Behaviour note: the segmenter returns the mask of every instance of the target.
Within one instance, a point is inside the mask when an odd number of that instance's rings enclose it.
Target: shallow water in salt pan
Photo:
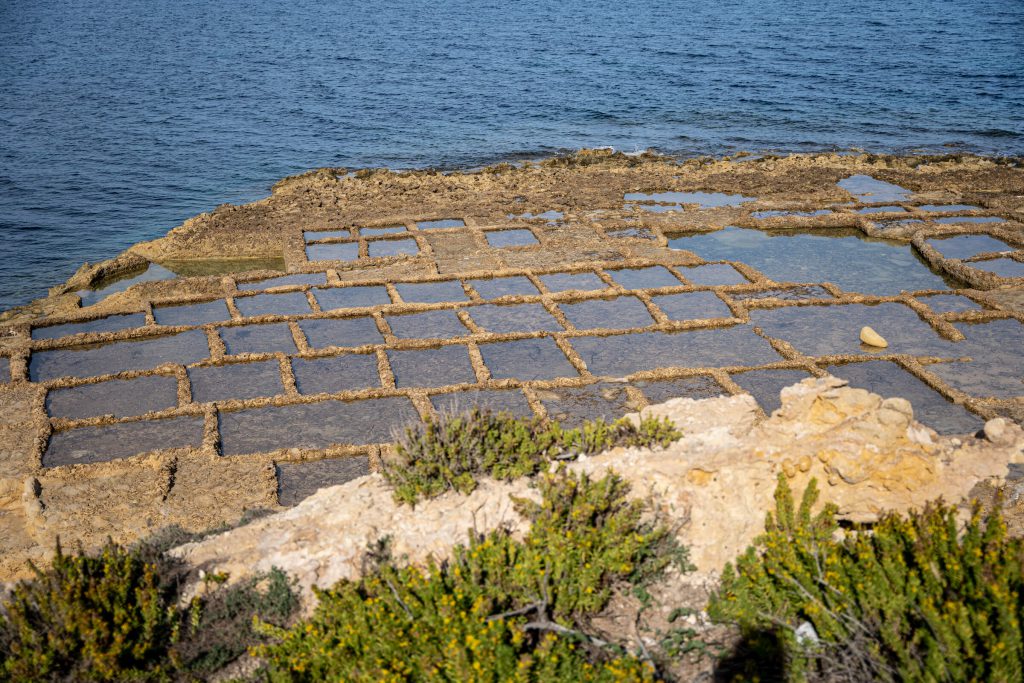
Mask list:
[[[418,421],[418,414],[408,399],[395,397],[348,402],[333,400],[323,401],[318,403],[268,407],[221,413],[219,417],[222,453],[226,456],[271,451],[283,448],[321,449],[338,444],[368,444],[390,442],[394,432],[403,426]]]
[[[339,485],[370,473],[368,457],[362,456],[309,461],[291,462],[280,462],[275,466],[278,479],[278,503],[287,507],[295,505],[322,488]]]
[[[186,447],[198,447],[202,442],[204,423],[203,418],[185,416],[166,419],[121,423],[102,426],[82,427],[52,434],[42,460],[43,467],[52,467],[61,465],[95,463],[123,458],[146,452]]]
[[[55,389],[48,392],[45,403],[48,416],[78,419],[107,415],[118,417],[129,417],[176,407],[178,402],[178,383],[176,377],[165,375],[153,375],[124,380],[114,380],[68,388]]]
[[[533,417],[533,413],[525,396],[520,390],[471,390],[469,391],[433,395],[430,399],[435,411],[441,414],[456,414],[468,411],[473,408],[478,408],[496,413],[506,412],[516,416],[529,418]]]
[[[204,403],[217,401],[236,400],[275,396],[284,392],[278,362],[274,360],[249,363],[236,363],[220,366],[200,367],[188,368],[188,375],[191,386],[192,398],[194,402]]]
[[[102,345],[34,352],[31,357],[29,369],[31,381],[39,382],[65,376],[76,377],[90,377],[132,370],[147,370],[166,363],[187,364],[205,359],[209,354],[209,348],[205,334],[200,330],[192,330],[175,335],[128,341],[123,341]]]
[[[536,391],[548,414],[549,419],[556,420],[564,426],[575,427],[588,420],[602,419],[608,422],[614,421],[626,413],[637,410],[639,406],[632,401],[627,393],[625,384],[604,382],[581,387],[565,388]]]
[[[868,238],[855,230],[820,230],[804,233],[792,230],[782,231],[767,231],[730,227],[716,232],[680,236],[670,240],[671,248],[691,250],[703,259],[740,261],[757,269],[776,282],[832,282],[847,291],[883,295],[897,294],[902,290],[947,289],[947,281],[928,267],[907,243]]]

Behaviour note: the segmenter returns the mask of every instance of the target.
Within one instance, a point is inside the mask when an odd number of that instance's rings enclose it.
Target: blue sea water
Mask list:
[[[319,166],[463,167],[607,144],[628,151],[650,147],[680,155],[752,150],[801,151],[855,147],[878,151],[959,149],[999,155],[1024,153],[1024,3],[1019,0],[733,0],[654,3],[604,0],[327,2],[323,0],[174,0],[2,0],[0,18],[0,309],[38,297],[86,260],[106,259],[137,240],[157,237],[189,216],[224,202],[253,201],[284,175]]]

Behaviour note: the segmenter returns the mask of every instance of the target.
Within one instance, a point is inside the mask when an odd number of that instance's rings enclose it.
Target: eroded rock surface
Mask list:
[[[569,468],[597,476],[614,469],[631,483],[634,495],[650,500],[668,524],[679,524],[679,540],[691,549],[691,558],[702,575],[715,575],[762,531],[766,512],[771,509],[779,472],[785,473],[799,492],[813,476],[822,484],[822,502],[835,502],[843,519],[871,522],[883,510],[908,510],[938,497],[960,502],[980,483],[1002,483],[1013,465],[1024,462],[1024,429],[999,417],[987,423],[983,438],[944,438],[914,420],[911,405],[901,398],[887,398],[846,386],[844,381],[828,377],[806,380],[782,391],[782,407],[765,420],[750,395],[694,400],[680,397],[639,413],[668,417],[684,430],[684,437],[666,449],[618,449],[573,463]],[[486,481],[469,496],[451,493],[412,507],[397,505],[379,474],[320,491],[292,509],[173,551],[198,570],[227,572],[234,578],[278,567],[295,576],[308,598],[310,587],[359,577],[367,566],[367,554],[381,538],[389,538],[394,555],[414,563],[447,556],[454,545],[465,542],[467,531],[486,532],[505,524],[520,533],[525,525],[512,508],[509,497],[533,494],[525,479],[509,483]]]

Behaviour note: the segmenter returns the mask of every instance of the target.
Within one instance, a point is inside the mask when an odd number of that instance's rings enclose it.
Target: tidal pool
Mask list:
[[[740,261],[756,268],[773,280],[780,282],[832,282],[847,291],[890,296],[904,290],[949,289],[952,283],[932,271],[907,243],[865,237],[857,230],[768,231],[730,227],[715,232],[682,235],[670,240],[669,247],[692,251],[703,259]]]

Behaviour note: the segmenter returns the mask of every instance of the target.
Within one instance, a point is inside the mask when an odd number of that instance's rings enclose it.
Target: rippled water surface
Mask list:
[[[4,0],[0,13],[0,308],[24,302],[72,273],[82,261],[109,257],[135,241],[156,237],[189,216],[224,202],[249,201],[265,194],[275,178],[317,166],[463,167],[587,146],[611,145],[627,150],[651,147],[674,154],[722,153],[738,149],[796,151],[855,146],[878,150],[959,148],[994,154],[1024,153],[1020,111],[1024,110],[1024,3],[1004,0],[808,1],[739,0],[732,3],[655,3],[564,0],[527,3],[398,0],[388,3],[269,2],[93,0],[87,2]]]

